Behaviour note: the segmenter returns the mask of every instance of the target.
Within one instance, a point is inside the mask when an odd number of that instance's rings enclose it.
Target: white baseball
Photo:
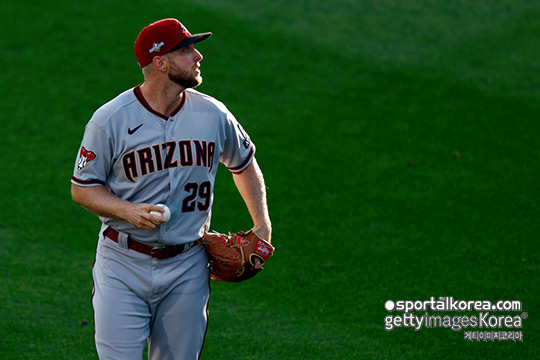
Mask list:
[[[150,214],[156,216],[163,216],[166,220],[166,222],[169,221],[169,220],[171,216],[171,212],[169,208],[166,205],[162,204],[156,204],[156,206],[159,206],[163,208],[165,212],[161,213],[157,211],[151,211]],[[153,221],[156,225],[160,225],[162,224],[161,222]]]

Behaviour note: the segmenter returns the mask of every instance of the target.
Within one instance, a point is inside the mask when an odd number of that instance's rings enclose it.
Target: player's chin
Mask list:
[[[190,87],[192,88],[195,88],[202,84],[203,80],[202,76],[200,75],[199,75],[195,77],[193,84],[194,85]]]
[[[175,74],[169,74],[169,79],[179,85],[185,88],[194,88],[198,86],[202,83],[202,76],[199,74],[195,74],[192,76],[179,76]]]
[[[202,76],[199,74],[198,74],[194,76],[184,84],[187,85],[186,88],[195,88],[202,84],[203,80]]]

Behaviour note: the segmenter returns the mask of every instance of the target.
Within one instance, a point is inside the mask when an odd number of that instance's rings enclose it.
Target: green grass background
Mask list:
[[[0,132],[0,359],[94,359],[91,271],[99,220],[70,201],[69,180],[85,125],[95,109],[124,90],[143,81],[131,47],[142,26],[164,17],[178,17],[193,32],[214,31],[212,39],[197,46],[204,56],[202,67],[205,82],[199,89],[224,101],[250,134],[258,148],[257,158],[266,176],[276,254],[256,279],[242,284],[213,284],[208,335],[202,359],[538,359],[540,146],[538,141],[540,110],[540,4],[524,0],[412,0],[256,1],[252,0],[144,1],[4,1],[0,6],[0,113],[2,128]],[[449,295],[462,300],[520,300],[529,317],[523,321],[524,342],[465,342],[463,330],[403,328],[385,332],[386,300],[425,300]],[[213,228],[222,232],[249,228],[249,217],[226,169],[221,169],[216,183]]]

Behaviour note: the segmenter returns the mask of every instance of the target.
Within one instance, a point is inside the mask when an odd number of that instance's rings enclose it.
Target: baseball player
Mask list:
[[[147,340],[150,359],[199,359],[207,327],[207,310],[210,291],[208,257],[203,247],[197,242],[209,228],[215,177],[220,162],[228,168],[254,222],[253,230],[264,239],[271,240],[271,225],[267,209],[264,179],[255,159],[255,146],[235,118],[221,102],[194,89],[202,82],[200,63],[203,58],[193,45],[210,37],[211,33],[191,34],[178,20],[169,18],[148,25],[138,35],[134,48],[136,59],[143,72],[145,82],[124,92],[97,110],[87,124],[74,168],[71,190],[74,201],[98,216],[102,223],[99,234],[93,276],[94,281],[93,302],[95,317],[95,342],[100,359],[140,359]],[[169,221],[163,215],[164,209],[156,204],[164,204],[171,210]]]

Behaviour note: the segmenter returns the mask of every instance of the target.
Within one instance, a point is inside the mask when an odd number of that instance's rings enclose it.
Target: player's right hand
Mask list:
[[[139,203],[137,204],[133,204],[127,209],[125,214],[124,219],[128,221],[133,225],[138,228],[148,230],[152,230],[156,229],[160,225],[153,222],[163,223],[167,220],[162,216],[157,216],[150,214],[151,211],[155,211],[161,213],[165,212],[162,207],[156,205],[143,203]]]

